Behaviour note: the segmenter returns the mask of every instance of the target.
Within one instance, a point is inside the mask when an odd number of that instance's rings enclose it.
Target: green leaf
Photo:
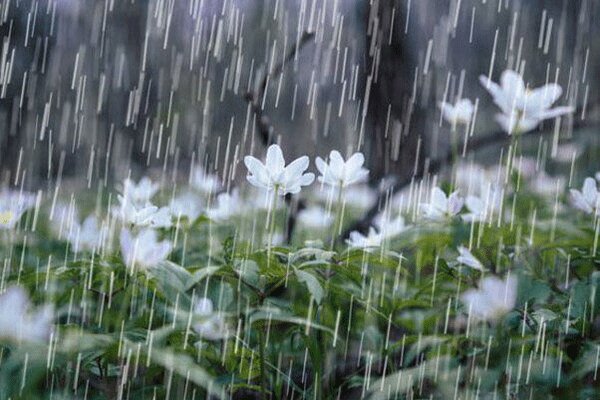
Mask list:
[[[310,247],[306,247],[308,248],[303,248],[294,253],[290,257],[290,262],[294,263],[299,260],[304,259],[314,258],[315,260],[322,261],[329,261],[335,256],[335,252],[329,251],[320,248]]]
[[[181,304],[186,305],[181,301],[189,297],[184,294],[189,288],[188,283],[192,281],[192,277],[191,273],[182,267],[174,263],[168,261],[158,264],[157,266],[147,269],[147,274],[156,284],[159,290],[165,298],[175,303],[175,298],[179,298]]]
[[[193,273],[191,280],[187,283],[186,287],[186,291],[190,289],[199,282],[208,277],[216,273],[221,267],[219,266],[209,266],[200,269]]]
[[[155,279],[158,283],[181,291],[185,291],[188,282],[192,279],[192,274],[184,268],[172,262],[166,261],[148,269],[148,275]]]
[[[572,375],[573,378],[580,379],[584,377],[588,374],[596,371],[598,364],[598,360],[600,353],[600,348],[596,345],[592,343],[587,343],[583,351],[581,356],[575,361],[573,370]]]
[[[116,341],[112,335],[104,334],[95,334],[77,330],[68,330],[60,342],[59,350],[63,352],[74,353],[96,350],[102,350],[107,348]]]
[[[334,336],[334,331],[328,327],[291,314],[285,313],[277,309],[262,309],[250,315],[249,322],[251,325],[256,322],[266,320],[271,321],[272,324],[277,322],[295,325],[317,329],[328,333]]]
[[[297,277],[299,282],[305,283],[311,295],[315,300],[317,304],[320,304],[324,296],[324,291],[320,283],[316,277],[310,273],[299,269],[295,269],[295,273]]]
[[[251,260],[236,260],[236,269],[240,276],[242,280],[253,286],[258,287],[260,283],[259,266],[255,261]]]
[[[541,323],[542,319],[546,322],[552,321],[559,317],[558,316],[555,312],[545,308],[534,311],[532,314],[532,316],[537,323]]]
[[[192,358],[186,354],[182,354],[176,353],[169,349],[153,347],[145,355],[150,358],[151,362],[177,374],[186,379],[207,390],[214,398],[225,399],[225,390],[217,383],[216,379],[203,368],[194,362]],[[138,347],[132,342],[127,341],[126,344],[133,354],[138,351]]]
[[[533,304],[545,304],[552,291],[546,283],[524,274],[519,274],[519,280],[517,302],[517,306],[523,306],[527,301],[530,306]]]
[[[371,395],[370,400],[381,400],[395,398],[400,395],[407,394],[410,388],[418,384],[425,377],[435,376],[437,368],[441,365],[447,366],[447,374],[455,371],[451,368],[457,363],[454,359],[446,357],[439,358],[425,361],[424,364],[415,367],[402,369],[396,372],[386,376],[374,382],[371,386]],[[447,378],[449,382],[453,378]]]

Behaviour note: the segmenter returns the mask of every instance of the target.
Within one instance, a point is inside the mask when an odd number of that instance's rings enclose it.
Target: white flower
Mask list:
[[[364,181],[368,176],[368,170],[363,168],[364,160],[364,156],[361,152],[354,153],[346,162],[338,151],[332,150],[329,156],[329,164],[319,157],[316,158],[316,164],[317,168],[322,175],[317,178],[320,182],[333,187],[346,187],[350,185]]]
[[[9,190],[5,189],[0,192],[0,230],[4,229],[8,230],[13,229],[25,212],[29,209],[35,206],[36,200],[36,196],[33,194],[25,192]]]
[[[481,197],[477,196],[467,196],[466,199],[465,204],[469,212],[461,217],[463,220],[469,222],[482,222],[490,219],[493,215],[497,215],[501,210],[503,199],[503,191],[498,188],[493,188],[489,187],[488,192]]]
[[[352,231],[349,235],[349,239],[346,239],[346,243],[353,248],[366,248],[379,247],[383,242],[385,238],[372,227],[370,227],[369,230],[368,235],[365,235],[357,231]]]
[[[460,263],[477,270],[482,271],[484,270],[483,264],[469,251],[469,249],[463,246],[459,246],[457,249],[459,253],[459,255],[456,260]]]
[[[202,167],[197,167],[192,171],[190,184],[193,188],[197,190],[204,195],[207,196],[211,195],[217,192],[222,189],[222,184],[219,178],[215,175],[207,173]]]
[[[528,187],[531,191],[540,195],[547,196],[554,196],[558,193],[563,193],[566,183],[564,179],[560,177],[554,177],[550,176],[543,171],[541,171],[531,180],[529,182]]]
[[[173,215],[171,211],[170,207],[159,207],[156,211],[152,216],[149,226],[155,228],[169,228],[173,225],[172,221],[173,219]]]
[[[527,89],[520,74],[510,70],[506,70],[502,73],[500,86],[484,76],[480,76],[480,82],[491,94],[495,102],[503,112],[495,117],[502,128],[510,134],[526,132],[534,128],[543,120],[573,112],[573,107],[561,107],[551,108],[552,104],[559,98],[563,91],[560,85],[552,83],[533,90]]]
[[[167,240],[159,242],[157,239],[157,232],[151,229],[144,229],[135,237],[128,229],[122,228],[120,235],[120,243],[122,256],[127,266],[131,268],[139,267],[146,268],[155,266],[161,262],[166,260],[172,249],[172,244]]]
[[[410,225],[406,225],[405,220],[403,216],[399,215],[393,219],[386,218],[385,214],[380,214],[374,219],[374,223],[380,233],[384,239],[388,239],[396,236],[410,228]]]
[[[242,211],[243,205],[237,190],[234,190],[230,193],[222,193],[217,196],[216,201],[216,206],[212,207],[207,210],[207,216],[211,219],[218,222],[226,220],[233,216],[238,214]]]
[[[308,208],[301,210],[298,214],[297,218],[299,223],[304,226],[309,228],[318,229],[322,229],[333,225],[334,219],[330,212],[321,207],[317,206],[313,206]]]
[[[161,207],[160,209],[152,204],[140,205],[133,202],[126,197],[118,195],[118,199],[121,206],[113,208],[113,214],[120,218],[124,224],[140,227],[169,228],[172,223],[172,216],[169,209],[166,207]]]
[[[48,340],[52,329],[53,309],[51,306],[43,306],[34,312],[30,312],[30,303],[27,294],[23,288],[16,286],[11,286],[0,297],[0,338],[12,340],[19,342],[44,342]]]
[[[80,225],[78,214],[77,206],[69,206],[63,203],[58,203],[55,207],[51,219],[51,229],[57,235],[59,239],[63,239],[69,242],[71,246],[71,250],[76,253],[80,251],[94,251],[100,248],[108,235],[108,227],[102,224],[94,214],[89,215]]]
[[[453,126],[460,124],[468,125],[470,123],[474,109],[473,103],[468,99],[459,99],[455,105],[445,102],[438,103],[440,108],[443,118]]]
[[[247,180],[254,186],[265,189],[270,192],[277,189],[277,194],[282,196],[288,193],[295,194],[299,192],[302,186],[310,185],[314,180],[314,174],[303,172],[308,168],[309,160],[307,156],[303,156],[293,161],[286,168],[282,150],[278,145],[275,144],[268,147],[266,159],[264,164],[256,158],[251,156],[245,156],[244,162],[248,170]]]
[[[581,191],[574,189],[570,189],[571,199],[572,205],[576,208],[589,214],[593,212],[597,208],[600,197],[600,193],[597,189],[596,182],[593,178],[589,177],[585,179],[585,180]]]
[[[536,118],[525,115],[518,112],[512,112],[509,114],[502,114],[500,113],[495,116],[496,120],[503,130],[510,134],[515,133],[522,133],[527,132],[533,129],[538,126],[541,121],[541,119]]]
[[[206,298],[200,298],[196,303],[194,311],[195,315],[201,317],[202,321],[195,324],[193,328],[202,338],[210,340],[218,340],[226,338],[228,335],[228,330],[225,321],[222,316],[214,313],[212,300]]]
[[[88,250],[92,251],[99,248],[102,242],[102,239],[106,237],[107,230],[107,226],[100,226],[98,219],[95,215],[91,214],[82,223],[79,228],[79,233],[75,240],[71,239],[74,251],[76,252],[80,250]]]
[[[458,214],[462,208],[464,203],[464,199],[458,195],[456,191],[447,196],[439,187],[433,187],[431,195],[430,203],[421,204],[423,215],[428,219],[437,221],[441,221]]]
[[[76,253],[80,251],[94,251],[100,248],[107,234],[107,226],[100,226],[99,222],[96,216],[92,214],[85,219],[82,224],[74,220],[69,228],[68,228],[65,239],[71,244],[72,251]]]
[[[146,205],[159,189],[159,185],[154,183],[147,177],[143,177],[137,185],[133,180],[127,178],[124,183],[123,196],[137,206],[141,206]]]
[[[169,205],[170,214],[176,218],[183,217],[187,218],[190,222],[196,220],[200,215],[202,211],[202,203],[200,198],[192,192],[187,192],[172,199]]]
[[[471,289],[466,291],[462,294],[461,299],[472,317],[479,320],[492,321],[496,320],[513,309],[516,303],[517,291],[517,279],[513,276],[509,276],[505,281],[493,276],[483,278],[478,289]]]

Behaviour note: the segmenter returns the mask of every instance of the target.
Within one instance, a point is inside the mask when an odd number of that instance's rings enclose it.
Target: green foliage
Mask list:
[[[17,343],[5,337],[0,347],[0,398],[120,398],[193,398],[258,398],[264,393],[272,398],[335,398],[340,394],[349,398],[471,398],[477,393],[484,398],[568,398],[574,392],[581,398],[600,397],[597,374],[600,351],[600,309],[597,239],[594,224],[568,208],[558,212],[528,193],[515,192],[505,202],[519,198],[512,223],[467,223],[456,218],[445,224],[416,224],[378,249],[349,249],[341,244],[326,250],[320,241],[279,246],[262,246],[244,229],[250,224],[236,220],[234,226],[218,226],[203,217],[179,230],[162,230],[164,238],[180,237],[169,260],[145,269],[126,266],[118,252],[72,254],[65,243],[49,238],[46,228],[0,249],[4,262],[3,287],[15,284],[25,287],[35,304],[51,303],[55,309],[54,331],[48,343]],[[518,280],[515,308],[488,322],[472,318],[460,295],[477,287],[484,277],[514,275]],[[228,329],[224,338],[207,338],[195,327],[211,319],[195,312],[195,305],[200,297],[209,298]],[[470,244],[486,271],[473,270],[457,262],[457,246]]]

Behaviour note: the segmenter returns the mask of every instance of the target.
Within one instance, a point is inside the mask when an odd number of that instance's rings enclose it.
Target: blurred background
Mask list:
[[[541,135],[535,140],[545,146],[573,142],[581,129],[589,140],[597,134],[600,61],[600,0],[263,0],[47,0],[1,0],[0,5],[1,56],[0,65],[0,184],[45,189],[60,187],[64,182],[76,182],[94,190],[130,175],[137,178],[151,170],[163,180],[186,179],[192,166],[199,165],[233,183],[246,175],[241,159],[247,154],[264,155],[266,128],[283,147],[288,159],[304,154],[325,156],[333,148],[347,154],[359,150],[365,152],[373,183],[385,176],[407,177],[428,167],[430,161],[444,155],[449,149],[449,128],[440,121],[438,102],[466,97],[478,103],[473,137],[491,134],[500,130],[492,117],[497,110],[477,78],[483,73],[496,81],[507,67],[519,71],[532,87],[556,81],[565,89],[557,104],[577,107],[574,115],[562,118],[558,136]],[[501,146],[487,148],[490,160],[497,163]],[[547,121],[538,130],[553,130],[555,121]]]

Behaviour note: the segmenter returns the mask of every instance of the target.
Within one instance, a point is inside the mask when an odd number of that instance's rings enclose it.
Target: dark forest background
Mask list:
[[[422,171],[449,150],[448,128],[439,122],[438,101],[469,97],[479,104],[473,134],[477,138],[497,132],[493,103],[477,79],[481,73],[498,80],[502,69],[517,69],[533,87],[555,80],[565,88],[559,103],[575,105],[577,112],[562,121],[559,143],[570,141],[574,130],[587,125],[594,135],[599,100],[600,46],[600,0],[364,0],[161,0],[135,1],[53,0],[4,0],[0,2],[1,55],[0,60],[0,183],[31,188],[52,188],[72,181],[95,189],[131,174],[136,178],[151,169],[166,179],[185,179],[192,164],[202,164],[228,181],[245,176],[240,159],[248,153],[263,155],[266,129],[283,147],[289,158],[303,154],[325,156],[333,147],[345,153],[364,150],[374,183],[386,175],[402,180]]]

